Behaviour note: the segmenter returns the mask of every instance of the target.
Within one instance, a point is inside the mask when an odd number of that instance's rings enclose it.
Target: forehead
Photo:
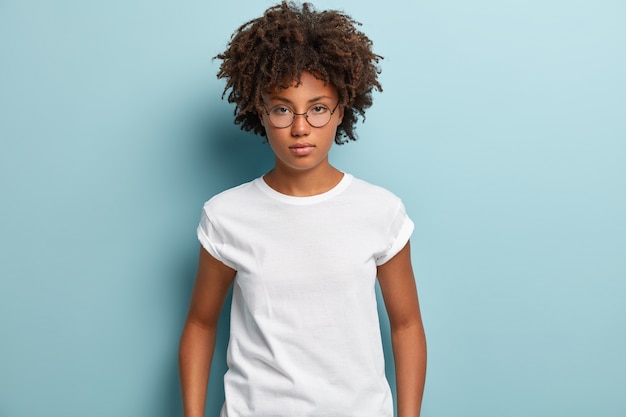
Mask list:
[[[264,100],[275,100],[287,102],[305,102],[314,101],[317,99],[336,99],[338,95],[337,90],[333,85],[317,78],[309,72],[303,72],[300,81],[295,80],[289,87],[285,88],[272,87],[268,93],[263,95]]]

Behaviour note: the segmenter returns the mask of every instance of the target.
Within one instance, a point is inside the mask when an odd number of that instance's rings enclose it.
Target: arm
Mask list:
[[[206,393],[212,359],[215,346],[217,326],[221,310],[236,272],[213,257],[205,249],[201,249],[197,274],[193,290],[188,314],[181,338],[179,350],[179,367],[184,414],[185,417],[199,417],[204,416]]]
[[[412,269],[410,254],[410,246],[408,242],[405,247],[389,261],[378,267],[378,277],[390,322],[392,342],[396,373],[398,417],[419,417],[425,381],[426,365],[426,341],[422,323],[414,277]]]

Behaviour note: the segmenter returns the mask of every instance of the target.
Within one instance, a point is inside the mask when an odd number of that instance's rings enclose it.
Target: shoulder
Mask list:
[[[382,186],[376,185],[360,179],[353,178],[351,183],[341,202],[344,207],[347,208],[347,215],[364,219],[367,223],[372,224],[388,225],[388,222],[392,222],[399,217],[406,217],[406,210],[403,201],[395,194]]]
[[[220,212],[232,210],[236,207],[241,207],[250,204],[255,197],[256,191],[255,183],[257,180],[250,181],[218,193],[205,202],[203,207],[205,212]]]
[[[401,203],[401,199],[394,193],[383,187],[355,177],[353,177],[350,188],[353,194],[362,196],[364,198],[376,204],[389,204],[393,205]]]

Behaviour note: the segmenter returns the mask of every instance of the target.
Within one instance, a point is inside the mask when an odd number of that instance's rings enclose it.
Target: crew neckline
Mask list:
[[[265,181],[263,177],[259,177],[254,180],[254,184],[262,190],[267,195],[276,200],[290,204],[301,205],[315,204],[330,199],[344,191],[350,184],[352,182],[353,176],[350,174],[343,172],[343,176],[339,182],[334,187],[327,191],[322,193],[310,196],[294,196],[281,193],[270,187]]]

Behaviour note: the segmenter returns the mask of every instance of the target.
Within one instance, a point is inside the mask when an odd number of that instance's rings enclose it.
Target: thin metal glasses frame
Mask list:
[[[308,114],[309,110],[317,106],[320,106],[320,104],[313,105],[308,108],[306,113],[298,113],[292,112],[292,116],[293,116],[291,121],[288,125],[280,127],[275,125],[275,124],[272,120],[271,116],[267,108],[263,103],[263,108],[268,118],[272,125],[278,129],[282,129],[287,128],[291,126],[295,120],[297,116],[304,116],[307,123],[311,126],[315,128],[321,128],[325,126],[329,123],[337,108],[338,109],[339,101],[334,108],[330,110],[330,114],[328,120],[324,124],[320,125],[314,125],[310,122]],[[282,105],[276,105],[269,109],[271,110]],[[328,106],[323,105],[324,107]]]

